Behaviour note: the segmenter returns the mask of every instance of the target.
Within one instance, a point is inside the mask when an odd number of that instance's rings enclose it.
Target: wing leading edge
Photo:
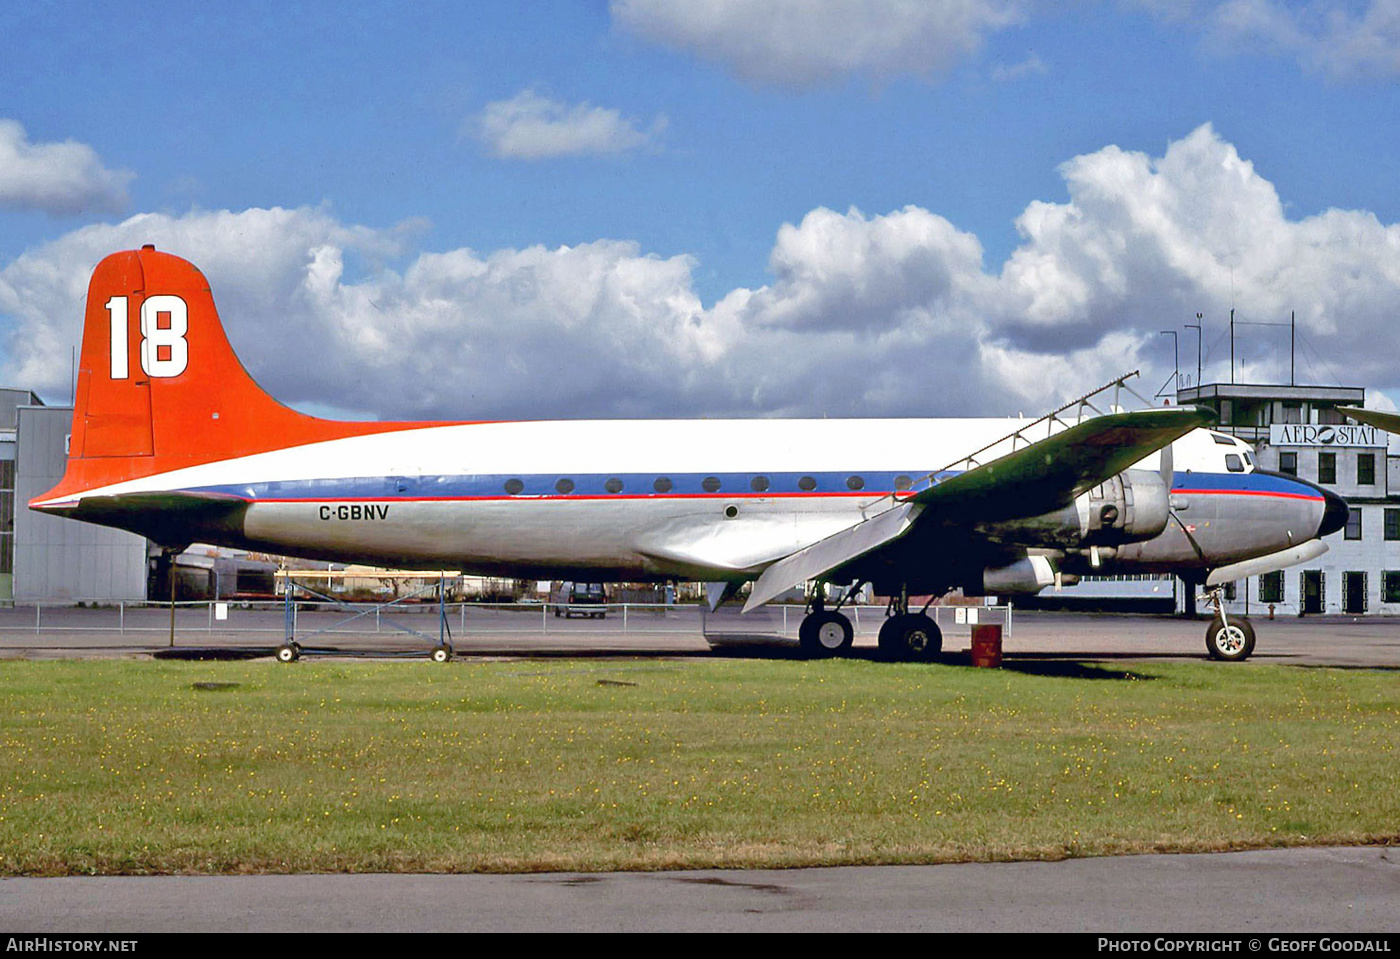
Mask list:
[[[1215,420],[1210,410],[1191,407],[1108,414],[1090,419],[941,482],[933,475],[933,484],[907,500],[895,501],[889,509],[774,562],[759,577],[744,608],[745,612],[767,603],[786,590],[864,557],[906,535],[926,512],[947,516],[952,510],[984,522],[1034,516],[1068,505],[1078,496],[1190,432]]]

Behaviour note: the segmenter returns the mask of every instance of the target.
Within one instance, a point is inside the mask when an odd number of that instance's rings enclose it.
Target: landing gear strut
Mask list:
[[[926,614],[927,605],[917,613],[909,613],[907,586],[901,586],[900,593],[891,599],[888,617],[879,632],[878,641],[881,653],[888,658],[901,661],[922,662],[931,662],[936,660],[941,652],[942,640],[941,632],[932,618]]]
[[[1209,624],[1206,634],[1206,648],[1211,658],[1224,661],[1242,661],[1250,656],[1255,646],[1255,632],[1247,618],[1242,616],[1226,616],[1220,589],[1211,594],[1217,613]]]

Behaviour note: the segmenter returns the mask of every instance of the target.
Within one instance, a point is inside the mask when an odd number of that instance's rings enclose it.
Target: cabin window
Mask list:
[[[511,495],[516,495],[523,492],[524,486],[523,481],[518,478],[511,478],[505,482],[504,486],[505,492]]]
[[[655,480],[653,485],[654,489],[657,493],[667,493],[671,491],[673,487],[672,479],[665,477],[660,477]]]
[[[770,482],[768,477],[760,475],[752,478],[750,484],[752,490],[759,493],[766,492],[769,488]]]
[[[905,491],[911,489],[913,484],[912,478],[907,475],[900,475],[895,478],[894,484],[897,491]]]
[[[1242,459],[1239,455],[1232,453],[1226,455],[1225,460],[1227,470],[1231,472],[1243,472],[1245,469]]]
[[[815,478],[808,476],[804,476],[799,479],[798,484],[799,489],[803,491],[814,491],[817,485]]]
[[[609,493],[618,493],[622,491],[624,487],[623,481],[615,476],[607,480],[604,485],[605,490]]]
[[[562,495],[566,495],[570,493],[574,490],[575,486],[574,482],[570,479],[566,478],[561,478],[556,482],[555,487],[556,491]]]
[[[849,490],[856,491],[863,489],[865,485],[865,481],[862,477],[853,475],[847,478],[846,483]]]
[[[719,478],[712,476],[704,478],[701,485],[703,490],[708,493],[718,492],[721,487],[721,482]]]

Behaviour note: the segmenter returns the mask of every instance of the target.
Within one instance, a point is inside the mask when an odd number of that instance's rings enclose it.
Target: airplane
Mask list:
[[[1391,433],[1400,434],[1400,414],[1384,412],[1362,408],[1350,407],[1339,407],[1338,411],[1348,415],[1359,422],[1364,424],[1373,426]]]
[[[1170,573],[1206,587],[1300,563],[1327,550],[1320,538],[1345,525],[1346,501],[1308,482],[1256,469],[1249,446],[1208,428],[1213,414],[1190,406],[1103,412],[1081,397],[1078,423],[1056,413],[1037,420],[960,419],[343,422],[309,416],[279,403],[257,385],[233,353],[204,276],[191,262],[149,246],[108,255],[96,266],[89,285],[66,473],[56,487],[28,503],[35,510],[144,534],[171,555],[196,542],[325,560],[525,578],[590,582],[691,580],[708,583],[711,608],[751,582],[747,612],[808,581],[818,584],[798,633],[809,656],[843,655],[854,640],[850,619],[826,603],[824,587],[865,584],[891,599],[878,644],[890,660],[934,661],[941,651],[941,633],[913,596],[1032,594],[1085,574]],[[1221,611],[1208,627],[1207,650],[1217,659],[1243,660],[1255,647],[1249,621]],[[290,641],[278,658],[294,660],[301,650]],[[433,659],[451,658],[450,645],[433,649]]]

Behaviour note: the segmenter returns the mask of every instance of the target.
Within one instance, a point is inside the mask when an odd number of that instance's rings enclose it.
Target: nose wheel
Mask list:
[[[1206,635],[1206,648],[1211,658],[1223,661],[1240,661],[1246,659],[1253,651],[1255,644],[1255,635],[1253,627],[1245,617],[1232,615],[1226,620],[1218,616],[1211,620]]]

